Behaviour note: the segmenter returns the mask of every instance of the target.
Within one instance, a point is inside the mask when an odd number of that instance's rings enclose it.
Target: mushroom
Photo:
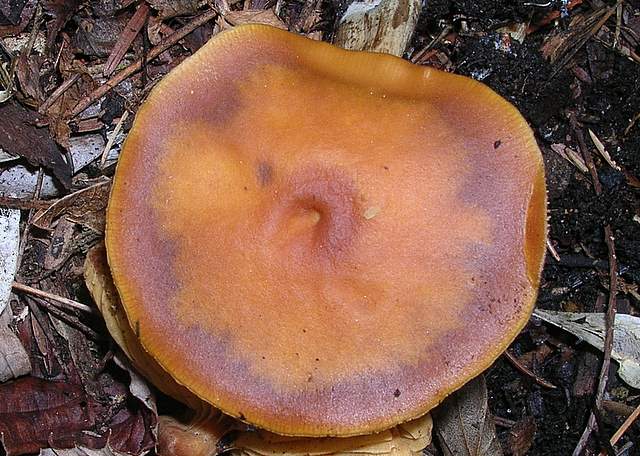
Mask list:
[[[393,56],[344,50],[266,26],[247,25],[221,33],[159,82],[139,111],[118,162],[107,214],[106,246],[109,266],[128,319],[128,332],[175,385],[231,416],[274,433],[293,436],[351,436],[375,433],[424,415],[451,393],[491,365],[525,325],[534,306],[545,251],[546,205],[543,159],[530,129],[516,108],[478,81],[411,64]]]

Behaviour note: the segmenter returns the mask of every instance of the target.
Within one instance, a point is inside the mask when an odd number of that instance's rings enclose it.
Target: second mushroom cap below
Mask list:
[[[207,402],[254,425],[283,434],[316,436],[361,434],[379,431],[426,413],[450,393],[490,365],[526,323],[534,304],[545,247],[546,219],[543,161],[529,127],[514,107],[480,83],[378,54],[350,52],[264,26],[241,26],[217,36],[160,82],[139,112],[119,161],[108,211],[107,246],[110,267],[130,323],[146,350],[180,383]]]

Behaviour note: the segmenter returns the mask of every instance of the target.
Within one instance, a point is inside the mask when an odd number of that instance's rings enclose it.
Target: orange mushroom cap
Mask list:
[[[272,28],[252,25],[221,33],[162,80],[139,111],[120,158],[108,210],[107,245],[109,263],[131,325],[146,350],[181,384],[222,411],[275,433],[312,436],[364,434],[379,431],[426,413],[453,391],[488,367],[526,324],[534,304],[545,250],[546,198],[542,158],[529,126],[513,106],[477,81],[410,64],[389,55],[347,51]]]

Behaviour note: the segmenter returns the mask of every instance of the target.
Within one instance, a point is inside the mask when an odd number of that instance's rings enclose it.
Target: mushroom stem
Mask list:
[[[159,416],[159,425],[157,451],[158,456],[211,456],[219,454],[219,444],[224,436],[230,429],[230,419],[219,412],[204,416],[192,415],[183,420],[167,415]]]

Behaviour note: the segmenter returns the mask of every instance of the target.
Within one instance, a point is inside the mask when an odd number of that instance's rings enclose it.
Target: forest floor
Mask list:
[[[109,428],[111,445],[135,454],[153,447],[154,412],[129,391],[128,369],[112,361],[114,347],[99,316],[73,307],[75,302],[92,304],[82,277],[85,252],[103,238],[106,199],[118,152],[139,106],[155,83],[221,29],[257,18],[329,42],[347,2],[326,0],[241,0],[237,2],[169,1],[0,0],[0,207],[21,210],[17,283],[73,300],[71,304],[15,287],[9,306],[15,317],[10,326],[25,348],[32,368],[29,376],[0,385],[0,428],[9,454],[37,454],[40,448],[82,445],[93,448],[104,447]],[[613,305],[619,314],[640,315],[640,1],[564,0],[429,0],[423,9],[405,59],[481,80],[516,106],[531,124],[545,159],[548,189],[549,247],[536,308],[569,312],[611,312]],[[640,391],[619,378],[617,362],[611,361],[606,386],[598,392],[603,352],[534,317],[509,349],[485,374],[490,407],[505,454],[571,455],[586,429],[592,432],[582,448],[582,454],[614,453],[607,441],[640,404]],[[640,455],[640,423],[632,424],[616,444],[619,454]],[[31,408],[34,391],[39,391],[40,416],[47,416],[49,428],[39,423]],[[170,400],[159,400],[160,411],[175,406]],[[612,283],[618,292],[609,299]],[[440,455],[437,443],[429,451]]]

